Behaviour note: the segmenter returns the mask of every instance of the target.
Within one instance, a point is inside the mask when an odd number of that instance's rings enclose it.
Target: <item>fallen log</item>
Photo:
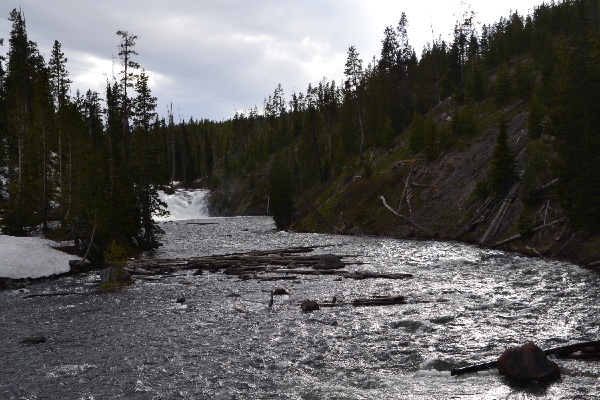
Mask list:
[[[520,184],[518,181],[511,189],[507,196],[505,198],[498,212],[492,221],[481,240],[480,244],[485,245],[488,241],[492,240],[499,228],[504,218],[504,216],[508,207],[512,202],[518,190]]]
[[[281,276],[267,277],[257,276],[256,278],[261,281],[270,281],[289,280],[296,280],[297,278],[296,274],[291,276]]]
[[[270,270],[266,272],[273,273],[293,274],[304,275],[334,275],[349,279],[354,279],[358,280],[371,278],[372,279],[389,279],[393,280],[408,279],[414,276],[410,274],[393,273],[391,274],[385,273],[378,273],[363,271],[352,271],[330,270],[310,270],[288,269],[281,269],[279,270]]]
[[[403,296],[373,296],[370,298],[360,298],[353,300],[349,302],[337,302],[335,297],[331,302],[321,302],[316,304],[321,308],[329,308],[346,306],[350,305],[355,307],[370,306],[382,306],[393,305],[406,304],[405,297]]]
[[[489,215],[493,207],[491,208],[489,207],[494,205],[493,204],[495,197],[489,196],[484,202],[482,206],[477,210],[475,216],[463,230],[459,233],[458,237],[462,237],[465,233],[473,231],[478,225],[486,221],[489,217]]]
[[[139,276],[170,275],[180,270],[198,269],[215,272],[221,270],[226,274],[239,276],[245,279],[278,280],[296,278],[266,277],[261,274],[312,275],[334,275],[354,279],[405,279],[412,278],[412,274],[383,273],[364,271],[349,271],[342,269],[349,265],[360,265],[365,263],[359,261],[351,262],[343,262],[342,258],[357,257],[356,255],[337,255],[331,254],[309,255],[301,255],[319,247],[329,247],[330,245],[303,247],[296,247],[281,249],[254,251],[221,255],[214,255],[181,259],[144,259],[130,260],[126,268],[131,274]]]
[[[392,273],[381,273],[361,271],[357,271],[355,272],[349,272],[344,274],[343,277],[348,278],[359,280],[371,278],[390,279],[406,279],[414,277],[412,274]]]
[[[53,293],[33,294],[22,297],[24,298],[22,299],[26,299],[38,297],[57,297],[61,296],[78,295],[83,295],[90,294],[90,292],[55,292],[57,293]]]
[[[600,351],[600,340],[592,341],[584,342],[563,346],[552,348],[544,351],[546,355],[555,355],[560,358],[569,358],[574,353],[578,351],[583,351],[587,349],[595,349],[596,352]]]
[[[486,362],[487,363],[475,364],[467,367],[452,369],[451,372],[451,376],[459,376],[468,373],[472,373],[479,372],[491,369],[496,367],[496,361]]]
[[[355,306],[378,306],[389,305],[406,304],[404,296],[373,296],[372,298],[360,299],[356,299],[351,303]]]
[[[537,227],[532,230],[534,233],[557,224],[561,223],[567,220],[567,218],[560,218],[556,220],[549,223],[546,223]],[[498,247],[511,242],[517,240],[522,237],[522,234],[517,234],[499,242],[495,243],[490,246],[492,248]]]

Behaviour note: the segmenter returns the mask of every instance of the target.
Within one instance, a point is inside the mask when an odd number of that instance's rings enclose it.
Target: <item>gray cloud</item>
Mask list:
[[[112,73],[111,56],[117,56],[119,39],[116,30],[126,30],[139,36],[136,47],[138,54],[137,61],[150,73],[152,89],[159,102],[159,111],[162,115],[170,102],[181,111],[182,118],[206,118],[218,120],[231,117],[236,109],[261,107],[263,100],[281,83],[288,98],[292,91],[305,91],[309,83],[315,83],[325,76],[340,83],[348,47],[355,44],[366,65],[380,50],[380,43],[385,26],[397,24],[401,11],[406,11],[409,21],[409,37],[418,54],[425,43],[431,40],[431,23],[437,35],[450,33],[455,18],[449,6],[460,1],[432,1],[421,4],[401,4],[397,1],[369,0],[246,1],[242,0],[198,1],[186,0],[157,1],[152,0],[21,0],[13,6],[0,5],[0,37],[9,38],[10,24],[7,19],[12,8],[20,6],[25,14],[29,38],[37,43],[47,59],[54,40],[61,42],[63,50],[69,60],[68,68],[74,81],[73,89],[91,89],[103,93],[106,80]],[[473,0],[475,11],[488,10],[492,5],[482,0]],[[494,22],[502,13],[497,12],[483,22]],[[523,8],[527,1],[509,0]],[[120,69],[116,59],[115,73]]]

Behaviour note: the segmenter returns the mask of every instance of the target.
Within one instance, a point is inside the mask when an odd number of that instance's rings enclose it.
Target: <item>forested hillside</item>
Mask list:
[[[24,22],[19,11],[12,11],[8,55],[0,70],[0,208],[4,210],[3,233],[24,233],[36,226],[75,240],[83,251],[93,236],[98,254],[113,239],[124,246],[153,247],[161,232],[150,216],[162,209],[156,189],[175,180],[212,189],[211,210],[218,215],[271,214],[279,228],[463,239],[493,245],[507,238],[538,253],[577,258],[567,253],[570,245],[591,246],[600,232],[600,82],[599,0],[574,0],[538,6],[530,16],[513,14],[491,25],[478,26],[475,13],[465,13],[456,25],[451,43],[438,39],[419,53],[409,44],[407,15],[402,14],[397,25],[384,28],[379,57],[364,62],[355,46],[348,48],[344,82],[324,80],[309,84],[305,92],[285,94],[282,83],[264,99],[262,107],[236,112],[232,119],[220,122],[205,120],[174,121],[173,116],[159,117],[144,70],[136,62],[135,35],[122,31],[118,33],[121,73],[107,82],[105,93],[70,94],[66,60],[58,41],[47,63],[27,35]],[[590,261],[593,252],[577,261]]]

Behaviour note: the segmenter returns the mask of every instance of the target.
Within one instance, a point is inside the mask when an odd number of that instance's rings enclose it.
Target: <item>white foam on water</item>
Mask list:
[[[167,194],[162,191],[158,192],[160,200],[164,201],[167,205],[167,209],[171,215],[164,217],[153,217],[157,221],[168,221],[185,220],[206,218],[209,217],[207,202],[209,191],[205,189],[199,189],[195,190],[189,189],[177,189],[173,195]]]

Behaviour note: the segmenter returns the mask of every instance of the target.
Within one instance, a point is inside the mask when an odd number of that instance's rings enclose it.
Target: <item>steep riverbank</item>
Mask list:
[[[542,183],[538,190],[542,192],[537,202],[529,208],[533,210],[530,221],[524,221],[525,208],[522,180],[512,191],[501,196],[477,196],[477,186],[486,176],[491,155],[494,148],[497,129],[489,127],[486,133],[462,148],[444,154],[436,160],[428,161],[398,152],[384,156],[375,161],[379,166],[371,178],[350,175],[307,201],[308,206],[301,208],[295,228],[302,231],[319,231],[336,229],[340,232],[383,235],[404,238],[451,239],[538,256],[567,259],[586,266],[600,259],[599,238],[574,229],[557,199],[552,184],[544,188]],[[510,144],[515,154],[517,169],[523,175],[526,149],[530,143],[527,130],[527,112],[521,107],[517,106],[509,112],[508,135]],[[480,120],[494,118],[489,115],[479,115]],[[522,236],[502,245],[505,239]]]

